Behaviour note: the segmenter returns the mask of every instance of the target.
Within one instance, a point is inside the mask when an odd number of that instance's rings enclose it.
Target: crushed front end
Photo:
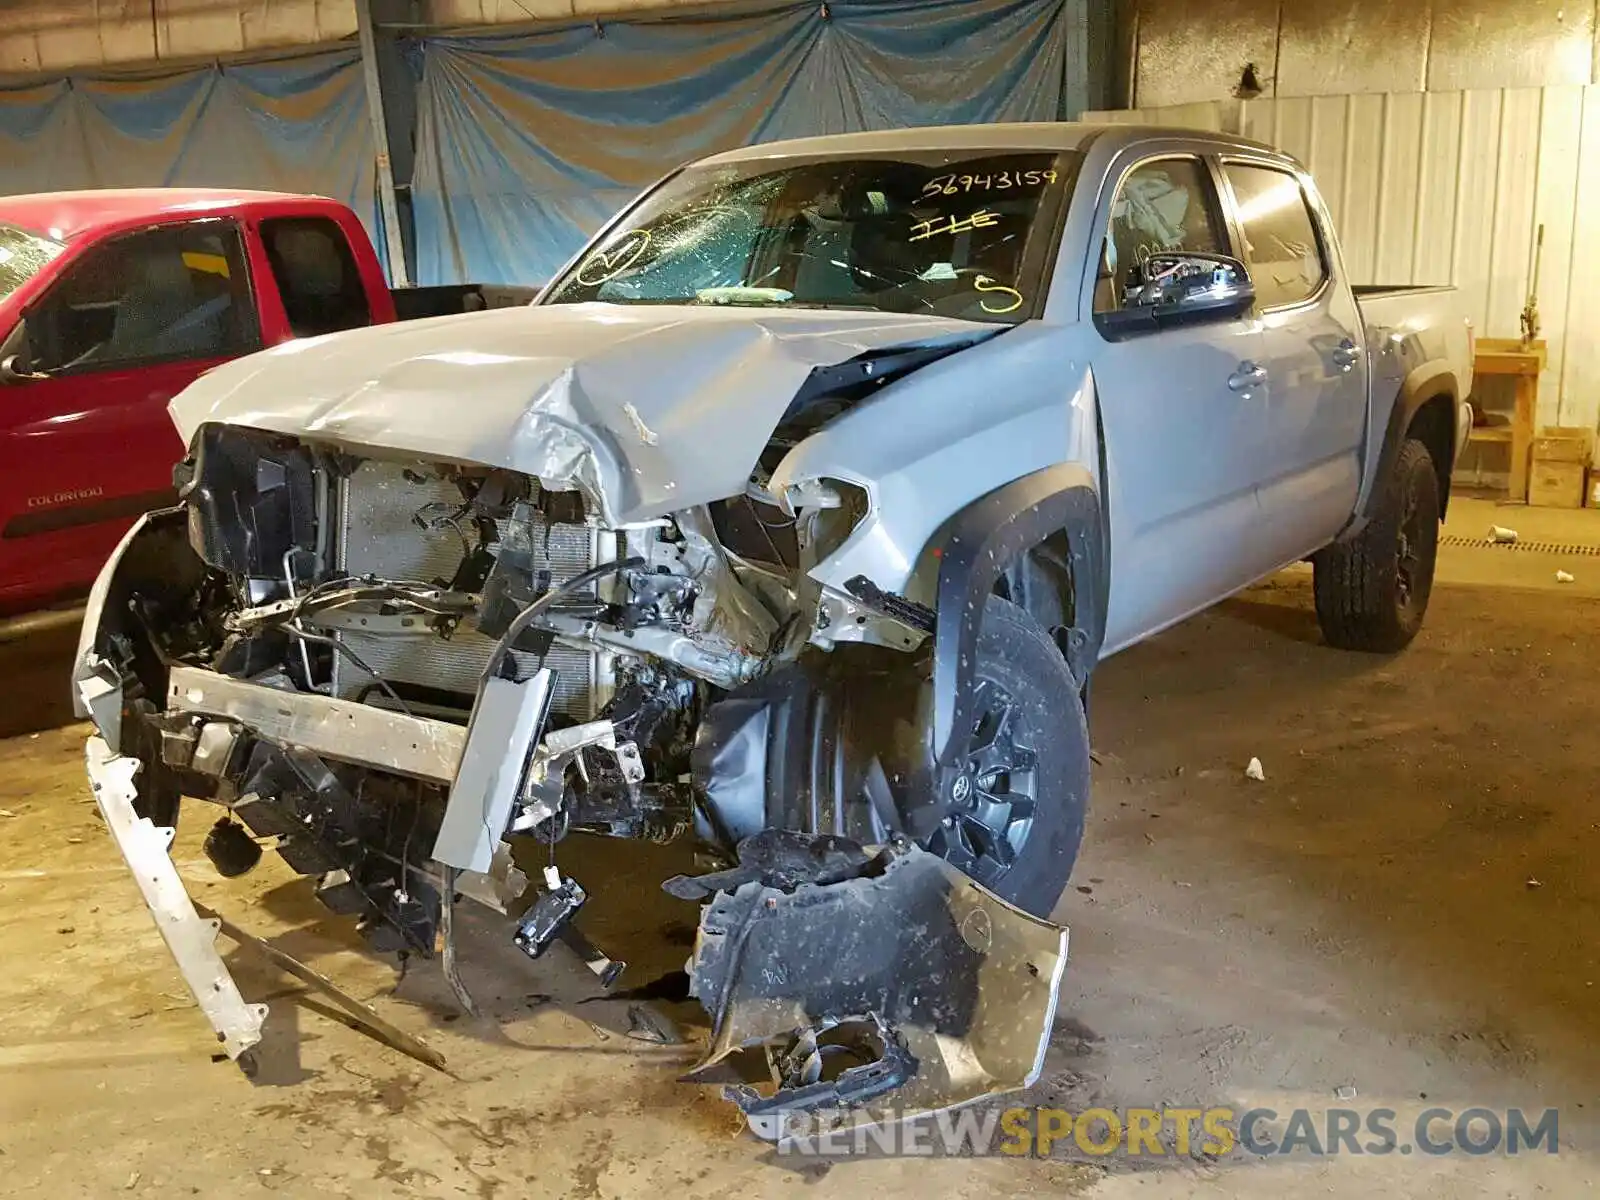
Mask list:
[[[554,844],[572,832],[661,841],[692,836],[723,861],[721,873],[674,885],[707,902],[690,978],[714,1023],[713,1044],[695,1079],[729,1078],[736,1059],[764,1056],[767,1090],[729,1092],[753,1118],[900,1094],[921,1110],[1029,1084],[1038,1072],[1065,954],[1065,932],[1013,908],[901,835],[921,836],[910,795],[926,781],[914,713],[924,701],[931,613],[897,597],[825,590],[808,573],[859,521],[864,497],[844,484],[775,497],[761,490],[618,528],[577,478],[544,480],[503,469],[398,456],[230,425],[207,424],[177,474],[181,505],[143,518],[110,561],[93,593],[74,678],[82,712],[96,723],[87,762],[101,808],[179,964],[231,1057],[259,1041],[265,1011],[240,997],[165,854],[183,798],[217,806],[205,851],[224,875],[249,871],[267,847],[306,877],[331,911],[351,917],[373,951],[442,958],[463,1005],[472,1003],[453,968],[452,905],[465,898],[506,914],[506,936],[532,958],[565,939],[609,987],[620,968],[577,932],[584,887],[553,869],[531,886],[512,853],[522,837]],[[852,1064],[835,1076],[806,1065],[843,1054]],[[847,1052],[822,1054],[851,1029],[868,1031]],[[849,670],[829,650],[850,643]]]

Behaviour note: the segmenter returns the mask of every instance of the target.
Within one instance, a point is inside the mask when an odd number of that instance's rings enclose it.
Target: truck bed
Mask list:
[[[1436,353],[1448,356],[1453,366],[1466,369],[1465,381],[1470,385],[1470,356],[1467,351],[1466,316],[1463,299],[1455,287],[1447,285],[1395,286],[1362,285],[1351,288],[1369,331],[1381,328],[1403,329],[1409,332],[1432,331],[1438,336],[1428,338]]]
[[[1456,454],[1458,458],[1471,427],[1471,417],[1466,405],[1473,386],[1474,339],[1465,299],[1454,286],[1366,286],[1352,288],[1367,331],[1368,349],[1374,352],[1373,375],[1374,402],[1381,406],[1404,385],[1404,373],[1421,362],[1443,365],[1454,379],[1455,399],[1462,408],[1457,420]],[[1392,339],[1406,350],[1402,355],[1376,355]]]

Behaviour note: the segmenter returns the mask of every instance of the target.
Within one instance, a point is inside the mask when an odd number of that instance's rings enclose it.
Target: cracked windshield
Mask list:
[[[64,250],[62,244],[8,224],[0,224],[0,300],[8,296]]]
[[[946,150],[867,158],[743,162],[683,172],[646,197],[552,287],[544,303],[697,304],[876,310],[1012,323],[1034,316],[1042,300],[1056,226],[1082,158],[1074,153],[1012,151],[957,158]]]

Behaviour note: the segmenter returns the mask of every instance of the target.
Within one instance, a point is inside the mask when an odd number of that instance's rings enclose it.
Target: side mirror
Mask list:
[[[0,343],[0,385],[15,385],[40,380],[48,377],[45,372],[36,371],[28,355],[27,323],[25,317],[15,325]]]
[[[1234,317],[1254,307],[1255,290],[1244,263],[1225,255],[1191,252],[1150,254],[1128,283],[1121,308],[1096,315],[1097,324],[1109,336],[1128,336],[1178,325]]]
[[[21,355],[14,354],[0,359],[0,385],[15,385],[43,380],[51,377],[48,373],[33,370]]]

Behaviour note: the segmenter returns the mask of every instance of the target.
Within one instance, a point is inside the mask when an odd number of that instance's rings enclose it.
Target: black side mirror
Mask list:
[[[1231,318],[1251,309],[1255,302],[1255,288],[1243,263],[1228,256],[1195,252],[1153,253],[1137,268],[1122,297],[1122,307],[1096,315],[1096,322],[1107,336],[1119,337],[1154,331],[1176,325]]]

